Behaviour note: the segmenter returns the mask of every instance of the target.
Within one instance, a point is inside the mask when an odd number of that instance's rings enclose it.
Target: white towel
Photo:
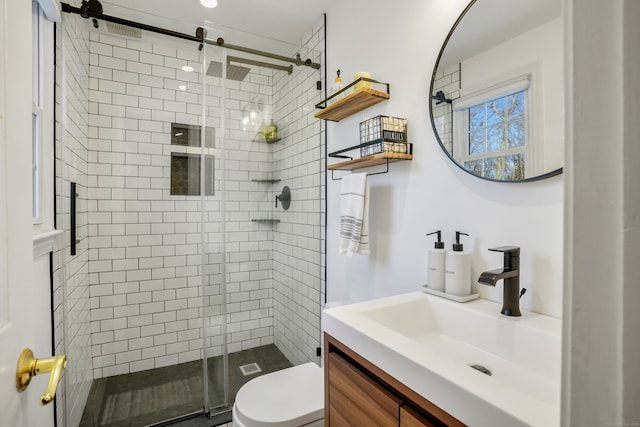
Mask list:
[[[340,200],[340,229],[339,254],[344,254],[350,257],[355,254],[370,255],[369,245],[368,224],[369,198],[369,186],[366,173],[357,173],[348,175],[342,178]]]

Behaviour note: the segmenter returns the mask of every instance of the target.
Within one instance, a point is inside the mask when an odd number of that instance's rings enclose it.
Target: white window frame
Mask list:
[[[41,190],[42,186],[42,178],[40,170],[42,141],[43,143],[41,124],[42,126],[43,114],[41,103],[42,99],[42,82],[43,78],[42,67],[43,45],[43,32],[41,26],[41,20],[42,14],[40,6],[36,1],[32,1],[32,165],[33,195],[32,199],[33,203],[32,212],[34,225],[38,225],[42,223],[42,210],[41,201],[43,197]]]
[[[50,234],[54,229],[54,158],[54,60],[54,23],[48,20],[43,11],[39,2],[32,0],[33,68],[33,119],[34,127],[33,131],[36,137],[33,141],[34,148],[33,157],[33,199],[34,205],[33,232],[34,238]]]
[[[467,161],[503,156],[523,152],[525,157],[525,179],[537,175],[543,154],[542,144],[534,144],[539,135],[543,135],[540,128],[542,123],[542,115],[539,109],[541,97],[540,86],[535,83],[540,80],[541,70],[541,63],[535,63],[474,86],[462,89],[460,98],[454,100],[452,105],[454,118],[453,141],[454,158],[462,166]],[[526,145],[523,151],[522,148],[492,152],[470,157],[468,148],[469,122],[469,108],[511,94],[516,93],[526,89],[525,100],[525,109]]]

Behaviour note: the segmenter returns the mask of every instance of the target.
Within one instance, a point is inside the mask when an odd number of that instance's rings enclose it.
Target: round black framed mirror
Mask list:
[[[438,141],[449,158],[460,168],[473,175],[486,180],[501,182],[527,182],[548,178],[562,173],[564,158],[564,115],[563,24],[561,0],[473,0],[464,10],[447,36],[438,56],[432,75],[430,89],[430,119]]]

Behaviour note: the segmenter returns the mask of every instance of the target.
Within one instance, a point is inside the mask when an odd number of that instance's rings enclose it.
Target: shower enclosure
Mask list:
[[[228,412],[239,386],[258,375],[309,361],[319,362],[324,198],[324,137],[320,122],[313,118],[313,106],[322,96],[315,83],[323,78],[320,68],[325,28],[320,23],[296,46],[205,23],[200,32],[201,42],[158,34],[98,18],[96,22],[68,12],[57,29],[56,94],[56,213],[58,228],[65,230],[54,256],[54,326],[57,351],[66,353],[69,361],[57,402],[58,423],[65,426],[148,425],[192,415]],[[291,207],[284,211],[274,200],[285,185],[291,189]],[[169,21],[164,28],[187,25]],[[270,52],[266,57],[255,50]]]

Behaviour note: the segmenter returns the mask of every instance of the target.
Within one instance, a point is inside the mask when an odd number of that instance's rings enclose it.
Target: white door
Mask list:
[[[33,349],[37,358],[51,358],[51,344],[39,342],[39,330],[51,331],[50,314],[34,307],[39,292],[34,291],[33,274],[31,159],[31,114],[32,110],[31,79],[31,1],[0,0],[0,427],[36,427],[53,425],[52,405],[41,407],[38,402],[46,387],[49,376],[44,374],[34,378],[25,392],[17,393],[15,376],[18,358],[23,348],[28,347]],[[47,354],[37,354],[43,348],[49,349]]]

